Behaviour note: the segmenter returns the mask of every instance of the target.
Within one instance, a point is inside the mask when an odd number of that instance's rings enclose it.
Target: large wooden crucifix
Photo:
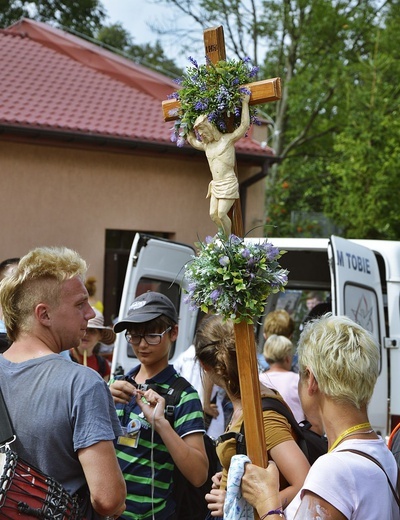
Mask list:
[[[248,456],[254,464],[264,467],[267,465],[259,380],[254,331],[253,325],[242,322],[235,325],[235,335],[240,384],[241,397],[246,435],[246,443]],[[279,100],[281,96],[281,87],[280,78],[274,78],[251,83],[244,86],[252,92],[248,104],[253,105]],[[215,64],[219,61],[226,59],[226,55],[223,28],[219,27],[204,30],[205,53],[211,63]],[[239,237],[243,237],[243,222],[240,207],[240,202],[237,198],[230,212],[232,221],[232,232]],[[175,100],[166,100],[162,102],[162,108],[165,121],[172,121],[178,118],[179,101]],[[236,165],[234,171],[237,175]]]

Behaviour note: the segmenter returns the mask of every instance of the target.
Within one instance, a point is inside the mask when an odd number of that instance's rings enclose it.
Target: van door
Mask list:
[[[377,340],[380,350],[380,366],[379,375],[372,399],[368,411],[372,427],[384,437],[388,428],[388,379],[387,352],[384,346],[385,331],[383,298],[378,264],[374,254],[370,249],[343,238],[332,236],[328,246],[328,251],[332,280],[332,307],[334,315],[346,315],[371,333]]]
[[[171,363],[184,350],[189,347],[193,339],[196,323],[197,311],[191,311],[188,305],[183,302],[184,293],[182,289],[184,269],[186,264],[194,256],[194,251],[190,246],[151,236],[137,233],[133,242],[129,258],[121,300],[118,321],[127,315],[128,309],[134,298],[147,291],[158,291],[168,296],[175,305],[179,314],[179,332],[177,340],[171,350],[170,357]],[[133,350],[126,341],[124,333],[119,333],[114,348],[112,367],[112,374],[126,373],[138,363]]]

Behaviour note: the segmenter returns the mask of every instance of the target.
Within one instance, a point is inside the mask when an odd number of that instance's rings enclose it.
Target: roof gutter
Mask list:
[[[161,154],[190,156],[194,158],[204,158],[203,152],[199,151],[188,145],[178,149],[175,143],[170,142],[137,140],[130,138],[108,136],[96,134],[87,134],[62,130],[46,129],[28,126],[0,124],[0,138],[9,140],[20,139],[34,141],[38,144],[46,144],[82,147],[92,146],[97,147],[104,147],[111,151],[131,151],[148,153],[151,152]],[[277,160],[275,156],[254,152],[243,152],[237,150],[237,159],[241,161],[263,166],[265,162],[271,164]]]

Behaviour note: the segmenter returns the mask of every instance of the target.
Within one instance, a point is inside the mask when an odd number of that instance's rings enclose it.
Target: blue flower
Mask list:
[[[195,289],[196,291],[197,285],[195,282],[190,282],[188,285],[188,288],[189,292],[194,293]]]
[[[227,127],[226,128],[226,123],[222,120],[218,122],[218,125],[219,131],[220,129],[223,133],[225,131]]]
[[[250,96],[251,94],[251,90],[247,89],[249,88],[244,87],[240,87],[239,90],[239,92],[245,95],[249,95]]]
[[[188,59],[192,64],[194,67],[198,68],[198,64],[196,60],[190,56],[189,55]]]
[[[265,244],[265,250],[267,254],[267,259],[270,261],[274,260],[279,254],[279,249],[271,244],[270,243],[266,243],[268,244]]]
[[[256,76],[259,71],[259,67],[254,66],[251,70],[250,69],[249,75],[251,78]]]
[[[202,110],[206,110],[208,106],[204,101],[197,101],[194,106],[195,110],[202,111]]]
[[[247,248],[245,248],[241,253],[242,257],[245,258],[249,258],[250,256],[250,250]]]
[[[287,271],[283,270],[281,270],[275,274],[275,279],[277,284],[281,285],[285,285],[286,284],[288,280]]]
[[[236,245],[242,243],[242,239],[233,234],[231,234],[229,238],[229,242],[233,245]]]
[[[226,267],[230,262],[230,260],[228,256],[225,255],[219,258],[219,264],[224,267]]]
[[[218,299],[222,291],[218,287],[218,289],[213,290],[211,294],[210,295],[210,299],[215,303]]]

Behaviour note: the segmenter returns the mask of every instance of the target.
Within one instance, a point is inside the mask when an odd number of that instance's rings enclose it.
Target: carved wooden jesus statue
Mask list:
[[[212,176],[212,180],[209,185],[207,197],[210,197],[210,216],[219,229],[224,232],[226,239],[231,235],[232,223],[228,214],[236,199],[239,199],[239,185],[235,170],[235,150],[234,143],[244,136],[250,126],[249,103],[250,95],[243,95],[241,121],[240,125],[231,133],[221,133],[208,119],[206,115],[199,116],[194,123],[194,132],[189,133],[187,140],[194,148],[205,151]]]

